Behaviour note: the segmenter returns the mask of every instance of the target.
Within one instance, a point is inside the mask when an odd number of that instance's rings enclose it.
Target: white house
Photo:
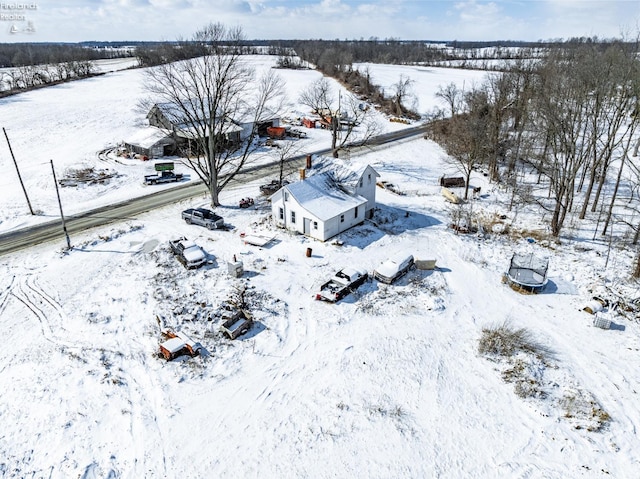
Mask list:
[[[305,172],[304,179],[284,186],[271,196],[272,214],[276,225],[324,241],[372,217],[375,201],[376,178],[380,175],[369,165],[356,171],[346,168],[340,160],[332,159],[325,165],[320,165]]]

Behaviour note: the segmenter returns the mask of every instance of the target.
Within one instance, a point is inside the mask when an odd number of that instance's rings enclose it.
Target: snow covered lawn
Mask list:
[[[634,477],[640,467],[637,426],[640,420],[637,358],[640,345],[638,322],[614,316],[615,329],[604,330],[591,326],[593,316],[581,311],[596,284],[611,282],[627,268],[631,256],[619,250],[604,270],[606,245],[565,242],[560,245],[498,235],[457,235],[450,229],[448,208],[436,183],[444,167],[442,150],[421,138],[350,160],[369,163],[406,195],[377,189],[379,208],[374,219],[323,244],[273,228],[268,218],[269,209],[255,182],[223,193],[220,213],[234,230],[212,231],[183,223],[179,212],[187,206],[207,206],[204,197],[72,238],[73,250],[62,254],[63,240],[2,258],[0,266],[0,322],[3,334],[0,407],[0,477],[102,478],[133,477],[370,477],[447,477],[504,478]],[[314,300],[319,283],[343,266],[372,270],[394,252],[409,252],[419,259],[438,259],[436,271],[412,270],[393,286],[370,281],[336,305]],[[549,286],[542,295],[521,295],[500,282],[513,252],[525,250],[550,257]],[[483,330],[505,324],[526,329],[546,353],[540,357],[520,350],[509,357],[478,353]],[[203,355],[167,362],[158,355],[164,327],[183,332],[203,346]],[[199,243],[216,261],[198,270],[185,270],[170,252],[167,241],[183,235]],[[249,332],[232,342],[219,332],[226,305],[243,301],[256,320]],[[474,203],[475,210],[510,215],[482,176],[472,179],[487,192]],[[276,238],[262,248],[243,243],[241,233]],[[226,265],[234,256],[245,265],[242,279],[229,276]],[[236,202],[247,195],[257,199],[255,207],[240,211]]]

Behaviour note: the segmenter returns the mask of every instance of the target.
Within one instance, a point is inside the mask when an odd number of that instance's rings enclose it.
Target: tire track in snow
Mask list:
[[[58,343],[55,339],[46,314],[42,308],[43,299],[38,295],[36,291],[28,285],[28,281],[29,277],[22,279],[10,293],[28,309],[36,318],[40,326],[44,338],[48,341],[55,344]],[[41,301],[37,301],[39,297]]]
[[[150,477],[158,475],[162,477],[167,477],[165,439],[162,429],[159,424],[159,411],[164,410],[162,393],[159,383],[152,378],[153,370],[148,371],[147,354],[143,352],[138,357],[139,361],[134,368],[131,363],[126,370],[121,370],[127,381],[127,387],[131,409],[131,417],[130,432],[132,444],[133,470],[135,477]],[[158,451],[160,451],[163,463],[157,464]],[[137,359],[133,355],[130,360]]]
[[[8,302],[10,296],[15,282],[15,275],[13,275],[11,279],[10,284],[7,286],[2,294],[0,294],[0,318],[4,311]]]

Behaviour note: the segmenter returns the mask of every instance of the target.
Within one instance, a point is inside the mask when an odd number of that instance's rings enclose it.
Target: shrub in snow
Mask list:
[[[483,328],[478,347],[478,352],[483,355],[493,355],[506,357],[510,357],[519,352],[528,352],[540,357],[544,357],[549,351],[534,340],[532,334],[525,328],[514,329],[508,321],[501,325]]]

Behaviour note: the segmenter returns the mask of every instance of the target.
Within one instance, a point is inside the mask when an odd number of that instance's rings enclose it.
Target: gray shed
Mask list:
[[[169,131],[154,127],[149,127],[140,130],[123,142],[125,147],[128,151],[150,158],[148,159],[173,155],[176,151],[176,143]]]

